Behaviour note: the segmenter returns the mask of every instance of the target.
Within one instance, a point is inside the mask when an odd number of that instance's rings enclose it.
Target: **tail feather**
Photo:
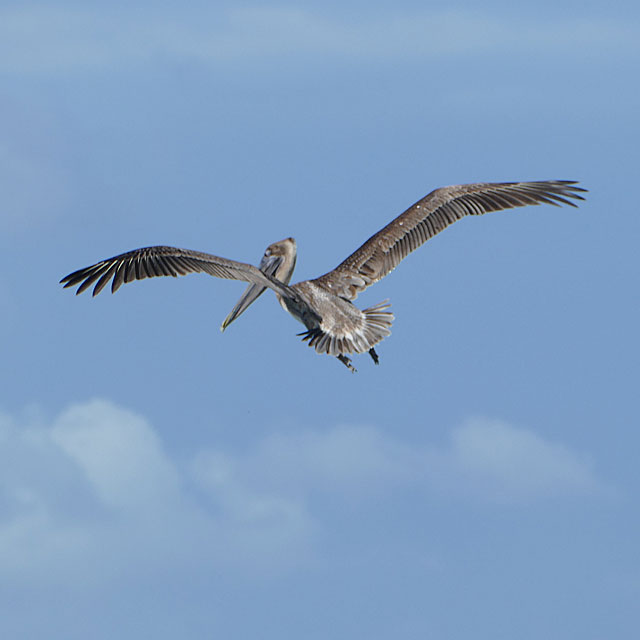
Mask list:
[[[330,335],[318,327],[313,328],[299,334],[304,342],[308,342],[310,347],[315,347],[317,352],[337,356],[342,354],[359,353],[367,352],[391,333],[391,327],[394,317],[392,313],[386,310],[391,306],[387,300],[362,311],[363,319],[362,325],[352,332],[341,336]]]

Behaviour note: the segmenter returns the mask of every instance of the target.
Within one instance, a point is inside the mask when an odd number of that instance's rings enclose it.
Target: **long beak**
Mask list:
[[[249,307],[256,300],[264,293],[266,287],[254,284],[250,284],[245,291],[234,307],[222,323],[221,328],[222,332]],[[268,275],[274,276],[283,259],[281,256],[266,256],[262,258],[259,269]]]

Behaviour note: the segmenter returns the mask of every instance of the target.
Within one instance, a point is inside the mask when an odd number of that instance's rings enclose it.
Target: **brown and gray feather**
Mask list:
[[[483,183],[450,186],[436,189],[412,206],[373,236],[351,255],[332,271],[316,279],[317,283],[339,296],[353,301],[359,293],[388,274],[408,255],[429,239],[454,222],[468,215],[480,215],[490,212],[528,205],[547,204],[576,206],[570,199],[584,200],[578,193],[586,191],[576,186],[576,181],[539,181],[535,182]]]
[[[165,246],[154,246],[137,249],[115,256],[69,274],[61,280],[65,287],[79,286],[75,294],[79,294],[95,283],[92,295],[96,295],[112,280],[111,289],[114,294],[122,284],[151,277],[164,276],[175,277],[192,273],[206,273],[216,277],[243,281],[271,288],[281,295],[292,295],[290,288],[251,265],[196,251]]]

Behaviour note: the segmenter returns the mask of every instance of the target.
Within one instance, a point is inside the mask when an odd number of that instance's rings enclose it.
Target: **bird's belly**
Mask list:
[[[363,312],[348,301],[336,296],[313,282],[305,281],[293,286],[301,298],[300,302],[293,300],[280,300],[283,307],[309,329],[320,328],[323,332],[333,335],[348,335],[362,326],[364,317]]]
[[[295,319],[301,323],[308,329],[312,329],[319,326],[320,319],[313,313],[311,308],[305,303],[300,304],[298,301],[293,299],[280,297],[279,301],[284,310],[291,314]]]

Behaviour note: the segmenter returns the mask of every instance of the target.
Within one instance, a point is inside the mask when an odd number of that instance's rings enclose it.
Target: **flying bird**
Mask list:
[[[467,215],[480,215],[490,212],[528,205],[547,204],[577,206],[572,200],[585,200],[580,194],[586,192],[573,181],[546,181],[466,184],[438,188],[417,202],[375,234],[333,270],[315,279],[289,285],[296,264],[297,248],[294,238],[287,238],[267,246],[259,267],[192,250],[163,246],[140,248],[115,256],[69,274],[60,281],[66,288],[79,285],[76,294],[80,294],[95,283],[93,295],[97,295],[110,281],[113,294],[125,283],[157,276],[176,276],[202,272],[221,278],[249,282],[247,289],[222,324],[222,331],[237,318],[268,288],[274,291],[282,307],[304,325],[306,330],[298,335],[319,353],[334,356],[355,373],[350,354],[368,352],[376,365],[380,361],[374,347],[388,335],[394,318],[388,300],[363,310],[352,304],[358,294],[390,273],[405,257],[449,225]]]

